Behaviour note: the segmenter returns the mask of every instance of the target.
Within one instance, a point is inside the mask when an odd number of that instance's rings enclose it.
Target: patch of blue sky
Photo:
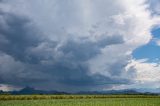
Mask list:
[[[159,62],[160,60],[160,47],[158,44],[157,46],[156,40],[159,39],[160,39],[160,28],[155,28],[157,29],[153,29],[152,33],[153,37],[151,41],[147,44],[143,46],[136,49],[133,53],[134,54],[132,54],[135,59],[148,59],[149,62]]]

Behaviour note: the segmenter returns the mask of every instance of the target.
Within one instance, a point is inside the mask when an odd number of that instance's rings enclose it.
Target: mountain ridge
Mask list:
[[[0,91],[0,94],[9,94],[18,95],[22,95],[37,94],[49,94],[47,95],[52,94],[60,95],[63,94],[84,94],[88,95],[86,94],[92,95],[103,94],[101,95],[106,94],[131,94],[135,95],[138,94],[153,95],[160,95],[160,92],[151,92],[150,90],[150,93],[148,89],[148,91],[145,89],[131,89],[115,90],[99,91],[81,91],[73,93],[66,92],[53,90],[52,91],[38,90],[34,88],[30,87],[24,87],[24,88],[18,91]]]

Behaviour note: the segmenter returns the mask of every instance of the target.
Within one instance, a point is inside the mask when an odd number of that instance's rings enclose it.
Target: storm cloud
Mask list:
[[[0,12],[0,83],[23,87],[26,86],[31,86],[39,89],[52,90],[72,91],[95,90],[100,90],[113,87],[113,86],[133,84],[137,75],[135,68],[127,66],[131,63],[132,57],[132,51],[136,48],[145,44],[151,39],[150,30],[152,28],[154,19],[150,18],[150,13],[146,7],[145,0],[140,0],[136,2],[123,2],[119,0],[111,1],[97,1],[99,0],[91,1],[90,0],[84,1],[69,1],[47,0],[43,1],[39,0],[30,1],[20,0],[11,1],[7,0],[2,2],[1,0],[0,7],[2,9]],[[132,8],[128,8],[127,5],[131,5],[139,9],[139,13],[132,11]],[[144,16],[139,15],[135,16],[137,14],[142,14],[143,12]]]

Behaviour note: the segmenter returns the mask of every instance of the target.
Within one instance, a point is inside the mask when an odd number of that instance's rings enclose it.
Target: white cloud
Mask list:
[[[65,28],[63,29],[68,33],[70,33],[76,36],[87,36],[88,34],[88,30],[91,30],[92,26],[98,24],[98,27],[100,27],[97,32],[100,36],[103,33],[108,33],[112,35],[115,34],[123,34],[125,37],[125,39],[131,42],[140,43],[144,44],[150,39],[150,35],[148,31],[152,25],[153,21],[150,16],[150,12],[146,10],[146,5],[144,5],[145,0],[124,0],[126,1],[117,0],[111,1],[113,0],[106,0],[108,1],[102,0],[101,1],[95,0],[94,1],[88,0],[75,1],[73,0],[69,1],[47,0],[43,1],[39,0],[31,1],[32,0],[27,1],[23,0],[10,1],[8,0],[10,8],[9,10],[17,14],[25,15],[30,17],[43,31],[52,37],[56,36],[57,38],[57,33],[62,36],[65,37],[66,34],[63,33],[61,28]],[[141,37],[142,35],[146,35],[142,39]],[[140,40],[144,40],[142,41],[138,41]]]
[[[160,88],[160,64],[158,63],[151,62],[147,62],[147,60],[145,59],[141,59],[139,60],[132,60],[130,64],[128,64],[128,67],[133,67],[136,71],[137,73],[135,74],[137,74],[135,78],[134,77],[135,83],[135,84],[129,86],[133,87],[136,86],[134,87],[143,88]]]
[[[115,89],[113,90],[126,89],[133,89],[142,90],[146,88],[148,90],[154,90],[151,92],[155,92],[153,91],[160,88],[160,63],[148,62],[148,59],[144,59],[134,60],[134,59],[126,66],[126,70],[130,70],[128,69],[131,68],[135,70],[136,70],[136,74],[134,78],[132,77],[134,81],[134,83],[127,85],[128,84],[115,85],[110,88],[105,88],[105,90],[110,90]],[[157,92],[159,92],[158,90]]]

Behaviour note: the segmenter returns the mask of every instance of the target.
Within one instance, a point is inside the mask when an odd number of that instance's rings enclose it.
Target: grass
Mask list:
[[[160,98],[160,96],[150,95],[0,95],[0,100],[32,100],[47,99],[91,99],[98,98],[96,99],[100,98],[98,99],[102,98],[100,99],[105,98]]]
[[[45,99],[42,99],[42,98],[37,99],[37,98],[35,99],[33,98],[35,95],[28,95],[28,96],[21,95],[21,96],[15,96],[20,98],[21,97],[22,98],[23,97],[23,99],[20,100],[20,99],[15,99],[13,100],[13,99],[8,99],[8,100],[7,99],[6,100],[3,99],[4,100],[0,99],[0,106],[160,106],[160,97],[159,96],[134,96],[134,95],[130,95],[128,96],[128,95],[60,95],[60,96],[57,95],[36,95],[38,97],[39,96],[39,97],[42,96],[42,97],[45,97]],[[26,99],[27,97],[32,97],[32,99],[28,99],[28,100]],[[57,97],[57,99],[54,98],[51,98],[51,97]],[[62,97],[58,99],[58,97]],[[83,98],[80,98],[80,97],[83,97]],[[6,97],[8,97],[7,95]],[[62,98],[63,96],[64,98]]]

